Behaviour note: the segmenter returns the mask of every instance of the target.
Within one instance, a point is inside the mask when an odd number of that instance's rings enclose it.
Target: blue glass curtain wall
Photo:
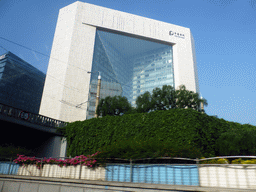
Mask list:
[[[107,96],[121,95],[127,97],[129,101],[134,106],[137,97],[147,91],[151,92],[156,87],[161,87],[166,84],[169,85],[174,86],[173,60],[172,53],[172,46],[145,40],[120,34],[105,31],[97,29],[96,33],[94,51],[92,66],[92,73],[90,82],[89,101],[87,119],[92,118],[94,115],[98,76],[98,70],[101,74],[102,80],[100,98],[104,98]]]
[[[45,79],[45,74],[39,70],[35,68],[15,55],[10,52],[8,52],[0,57],[0,102],[4,104],[30,112],[35,113],[39,113],[40,104],[42,96]]]

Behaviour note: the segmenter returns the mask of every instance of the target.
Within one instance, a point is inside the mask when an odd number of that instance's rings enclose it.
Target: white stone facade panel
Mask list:
[[[179,26],[135,15],[114,10],[78,1],[65,7],[60,10],[53,43],[42,100],[40,110],[40,114],[53,118],[69,122],[77,121],[86,119],[86,113],[89,89],[90,75],[85,71],[91,71],[93,57],[96,28],[105,29],[136,37],[158,42],[166,43],[173,46],[173,57],[174,75],[175,89],[184,84],[188,90],[199,92],[198,79],[197,74],[194,45],[192,36],[189,28]],[[82,105],[78,104],[85,103]]]

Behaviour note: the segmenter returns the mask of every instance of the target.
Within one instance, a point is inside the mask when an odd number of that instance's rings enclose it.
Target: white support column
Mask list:
[[[62,137],[60,147],[60,157],[66,157],[67,144],[66,137]]]

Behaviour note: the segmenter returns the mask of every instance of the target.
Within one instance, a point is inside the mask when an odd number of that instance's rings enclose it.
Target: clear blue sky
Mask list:
[[[256,125],[256,83],[255,79],[256,65],[256,0],[87,0],[85,2],[105,7],[162,21],[190,28],[192,32],[195,42],[200,91],[204,98],[206,98],[209,104],[205,109],[207,114],[211,115],[215,115],[226,120],[246,124]],[[12,52],[42,71],[46,74],[49,58],[36,52],[50,55],[59,9],[76,1],[68,0],[0,0],[0,54],[7,50]],[[38,52],[29,51],[25,48],[1,39],[4,38],[29,48]]]

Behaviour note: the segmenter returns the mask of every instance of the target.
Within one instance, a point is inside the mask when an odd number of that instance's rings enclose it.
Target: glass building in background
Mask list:
[[[29,112],[38,114],[39,112],[40,104],[46,75],[42,72],[23,60],[17,56],[10,52],[8,52],[0,56],[0,103]]]
[[[97,29],[96,33],[92,67],[92,71],[97,73],[92,73],[90,81],[90,92],[87,118],[91,118],[94,117],[95,109],[95,104],[97,89],[98,75],[97,71],[101,72],[102,82],[100,96],[100,98],[104,98],[107,96],[112,96],[119,95],[127,97],[130,103],[135,106],[137,97],[147,91],[152,92],[153,89],[157,87],[161,88],[164,85],[170,85],[174,87],[174,78],[172,60],[172,46],[141,39],[107,31]]]

